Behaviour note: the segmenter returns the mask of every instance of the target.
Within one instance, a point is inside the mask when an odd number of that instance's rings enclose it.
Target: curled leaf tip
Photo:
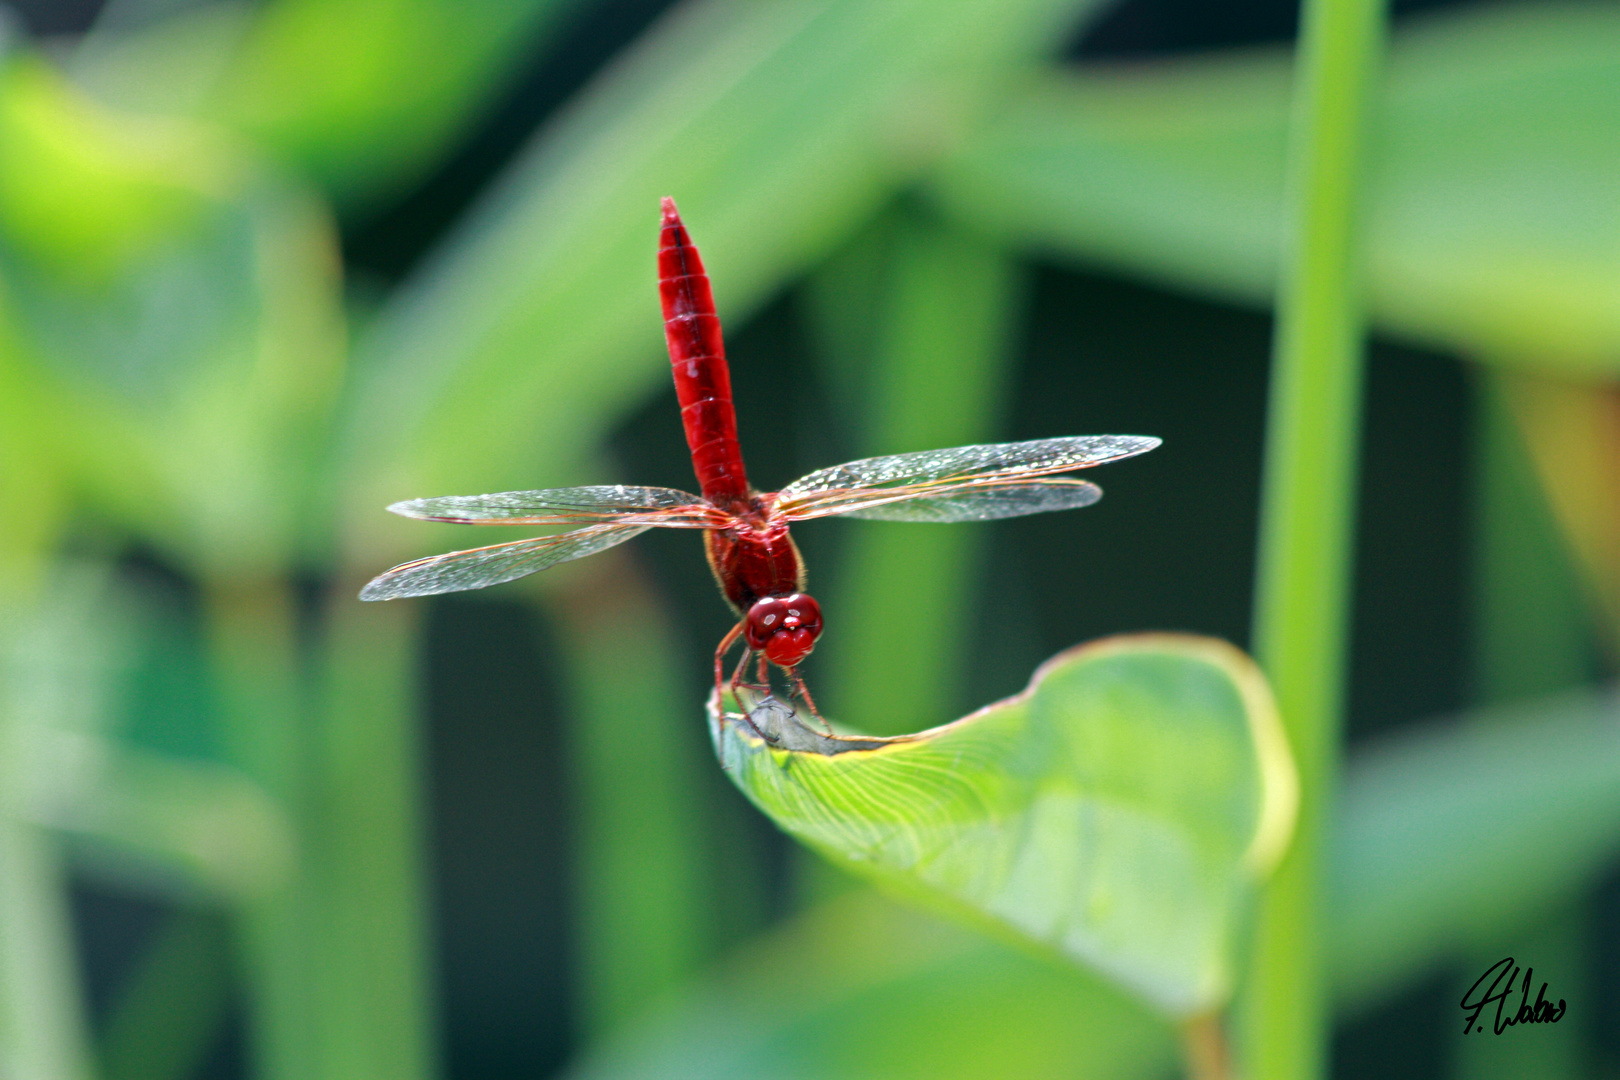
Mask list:
[[[772,695],[759,695],[742,688],[731,702],[738,708],[725,711],[717,690],[711,695],[708,705],[711,737],[723,762],[726,739],[741,740],[751,750],[769,749],[814,753],[829,756],[855,751],[879,749],[886,745],[912,740],[915,735],[886,738],[840,735],[819,730],[807,723],[793,706]]]

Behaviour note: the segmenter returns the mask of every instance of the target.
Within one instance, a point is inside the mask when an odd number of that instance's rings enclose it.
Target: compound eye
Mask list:
[[[744,634],[750,648],[762,652],[773,662],[784,667],[794,666],[810,653],[822,628],[822,620],[818,604],[806,594],[795,593],[780,597],[767,597],[756,602],[747,613]]]
[[[764,648],[765,656],[772,662],[784,668],[792,668],[802,661],[814,648],[814,635],[809,631],[804,629],[780,630],[769,639]]]

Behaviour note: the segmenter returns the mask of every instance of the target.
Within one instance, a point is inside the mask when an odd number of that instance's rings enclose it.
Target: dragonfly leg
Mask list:
[[[723,663],[725,655],[742,634],[746,625],[746,620],[739,622],[722,640],[716,651],[714,663],[715,685],[717,690],[723,690],[725,683],[723,672]]]
[[[738,623],[722,640],[716,651],[714,665],[716,691],[723,695],[727,685],[723,669],[724,657],[742,634],[746,625],[746,619]],[[752,649],[745,648],[741,661],[729,682],[729,687],[735,697],[741,675],[752,655]],[[738,712],[740,718],[756,736],[767,742],[776,742],[753,722],[747,712]],[[727,714],[722,708],[721,721],[722,728]],[[739,707],[743,704],[738,700]]]
[[[728,683],[734,694],[739,687],[744,687],[766,693],[770,692],[769,684],[747,683],[742,681],[743,676],[754,653],[752,649],[746,648]]]
[[[725,655],[743,633],[746,624],[744,620],[737,624],[721,641],[715,652],[714,665],[715,688],[717,696],[722,702],[726,684],[723,667]],[[727,714],[722,705],[720,712],[722,728]],[[735,678],[730,686],[735,696],[736,687]]]
[[[828,722],[819,712],[802,677],[795,668],[789,668],[788,672],[797,692],[804,700],[811,714],[823,727],[828,735],[832,735],[833,731]]]

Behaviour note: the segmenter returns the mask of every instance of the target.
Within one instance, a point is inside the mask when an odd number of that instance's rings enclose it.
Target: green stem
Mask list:
[[[211,912],[183,911],[173,915],[115,1005],[102,1040],[104,1071],[109,1080],[184,1080],[197,1074],[227,1015],[231,990],[224,926],[219,916]]]
[[[67,901],[67,883],[55,840],[23,819],[31,748],[26,723],[7,693],[16,682],[0,673],[0,1077],[25,1077],[31,1080],[86,1080],[94,1074]],[[20,345],[10,333],[3,299],[0,295],[0,487],[10,508],[0,531],[0,650],[10,652],[17,631],[35,611],[65,515],[66,487],[59,473],[61,416],[24,363]]]
[[[321,698],[306,686],[290,586],[280,579],[210,581],[206,594],[211,652],[222,701],[226,756],[280,801],[296,828],[297,864],[288,881],[243,906],[239,918],[257,1075],[267,1080],[339,1076],[363,1080],[419,1080],[435,1073],[422,882],[415,712],[413,706],[414,619],[411,605],[361,605],[347,582],[335,589],[324,614]]]
[[[239,940],[248,986],[248,1008],[256,1075],[263,1080],[301,1080],[320,1075],[312,974],[315,948],[309,879],[311,864],[308,827],[307,734],[304,723],[293,606],[288,584],[277,579],[242,581],[227,576],[205,583],[207,625],[212,667],[221,700],[222,741],[227,759],[257,781],[281,803],[294,824],[299,843],[297,867],[284,883],[245,904],[239,913]]]
[[[425,811],[422,801],[416,684],[419,604],[359,603],[355,581],[341,581],[327,598],[324,621],[323,722],[313,744],[319,813],[310,823],[317,891],[319,948],[312,974],[318,996],[322,1060],[328,1075],[363,1080],[425,1080],[437,1073],[438,1048],[433,1020],[428,916],[422,848]]]
[[[1243,1071],[1255,1080],[1304,1080],[1323,1075],[1330,1020],[1320,941],[1321,883],[1328,812],[1335,787],[1345,672],[1363,324],[1355,245],[1355,226],[1366,123],[1383,37],[1383,8],[1376,0],[1305,0],[1297,67],[1285,217],[1293,234],[1280,283],[1268,423],[1254,634],[1256,652],[1271,679],[1299,766],[1302,800],[1294,845],[1262,896],[1247,995],[1241,1015]]]
[[[576,695],[571,745],[575,793],[577,909],[580,923],[579,952],[586,1032],[597,1037],[617,1027],[689,978],[712,952],[723,900],[714,887],[715,860],[705,841],[702,791],[707,767],[698,702],[683,699],[665,617],[630,555],[618,551],[602,554],[577,568],[565,588],[547,594],[547,611],[561,624],[560,638]]]
[[[822,337],[846,348],[864,335],[852,317],[870,316],[875,325],[866,356],[853,360],[829,348],[835,371],[859,386],[843,386],[842,399],[864,401],[862,455],[923,450],[989,441],[1000,427],[1005,397],[1008,344],[1019,305],[1020,282],[1016,266],[1001,251],[910,211],[883,225],[889,245],[888,260],[877,275],[852,267],[848,276],[872,280],[879,299],[872,312],[854,312],[843,300],[844,259],[830,263],[812,289],[811,299]],[[832,714],[876,735],[911,731],[949,721],[961,705],[963,657],[974,569],[985,532],[971,525],[938,526],[855,521],[836,593],[827,608],[832,623],[824,650],[831,686]],[[868,265],[871,260],[858,248],[851,258]]]
[[[65,899],[66,884],[52,841],[39,830],[23,822],[0,804],[0,1076],[45,1080],[86,1080],[93,1075],[76,972],[77,968]]]

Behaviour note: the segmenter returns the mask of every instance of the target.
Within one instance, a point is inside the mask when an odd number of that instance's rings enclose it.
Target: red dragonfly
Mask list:
[[[824,625],[818,603],[803,591],[806,571],[788,527],[793,522],[828,516],[919,522],[983,521],[1082,507],[1099,500],[1102,489],[1086,481],[1056,475],[1136,455],[1160,445],[1155,437],[1107,435],[1052,438],[1014,443],[977,445],[864,459],[810,473],[775,493],[758,493],[747,482],[737,435],[727,364],[709,280],[672,199],[664,198],[658,264],[665,333],[687,440],[702,495],[657,487],[595,486],[408,500],[387,507],[394,513],[427,520],[473,524],[582,526],[568,532],[440,555],[398,565],[370,581],[359,594],[362,600],[383,600],[480,588],[511,580],[606,549],[652,527],[703,529],[707,559],[725,597],[741,618],[715,651],[716,690],[723,686],[723,659],[741,636],[746,649],[731,679],[732,691],[757,653],[759,688],[769,690],[767,661],[783,669],[814,715],[816,709],[796,668],[809,655]]]

